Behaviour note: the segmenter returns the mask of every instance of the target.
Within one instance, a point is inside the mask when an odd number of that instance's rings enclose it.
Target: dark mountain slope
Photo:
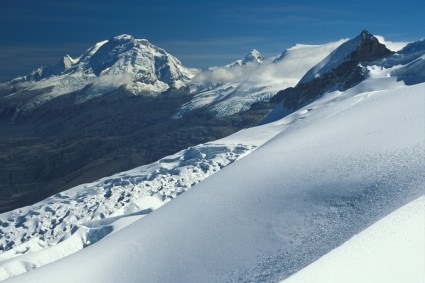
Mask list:
[[[0,120],[0,163],[6,165],[0,167],[0,212],[6,211],[36,202],[56,193],[79,184],[96,180],[104,176],[152,162],[162,157],[176,152],[189,146],[221,138],[242,128],[254,125],[269,111],[268,107],[257,107],[246,112],[222,118],[216,118],[213,114],[200,110],[177,120],[171,118],[176,109],[191,98],[182,90],[173,90],[158,96],[134,96],[123,87],[114,91],[81,104],[73,103],[81,93],[72,93],[47,102],[35,110],[21,115],[14,121],[6,119]]]

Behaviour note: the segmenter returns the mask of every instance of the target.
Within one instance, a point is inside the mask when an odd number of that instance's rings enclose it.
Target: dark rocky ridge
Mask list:
[[[298,84],[294,87],[288,88],[277,93],[272,99],[271,103],[282,103],[284,108],[288,110],[286,114],[290,114],[315,100],[327,92],[339,90],[344,91],[356,85],[365,79],[367,75],[367,70],[364,66],[371,62],[387,57],[394,53],[388,49],[382,44],[371,34],[367,31],[363,31],[360,35],[353,40],[359,40],[359,44],[339,65],[327,72],[307,82]],[[339,49],[345,48],[348,42],[341,45],[335,52]]]

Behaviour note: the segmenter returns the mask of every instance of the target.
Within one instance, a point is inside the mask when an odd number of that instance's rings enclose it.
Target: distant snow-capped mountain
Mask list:
[[[257,64],[261,64],[263,63],[265,59],[261,53],[258,50],[254,49],[242,59],[237,60],[234,62],[230,64],[226,65],[226,67],[230,67],[239,66],[250,64],[252,63]]]
[[[136,39],[129,35],[123,34],[108,40],[97,43],[76,59],[66,55],[55,65],[47,67],[41,67],[28,75],[16,78],[1,85],[3,96],[10,96],[24,90],[35,90],[45,89],[31,101],[37,100],[38,104],[52,99],[58,96],[86,88],[85,96],[86,100],[122,86],[124,86],[135,94],[156,94],[161,93],[171,88],[179,89],[188,85],[196,70],[187,68],[175,57],[144,39]]]

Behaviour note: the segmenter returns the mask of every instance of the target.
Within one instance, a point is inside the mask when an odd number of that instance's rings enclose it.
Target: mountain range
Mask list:
[[[225,66],[197,70],[184,67],[178,59],[143,39],[136,39],[128,35],[121,35],[108,40],[97,43],[76,59],[66,56],[53,66],[40,68],[27,75],[10,80],[0,85],[0,161],[9,165],[0,168],[0,211],[6,211],[42,200],[46,197],[79,184],[94,181],[104,176],[152,162],[164,156],[193,145],[221,138],[243,128],[257,124],[274,106],[268,101],[277,91],[296,84],[302,75],[339,45],[343,41],[317,46],[295,46],[275,58],[266,59],[255,49],[243,58]],[[295,63],[300,56],[304,59],[302,64]]]
[[[256,50],[230,64],[197,70],[184,67],[176,58],[146,41],[123,35],[97,44],[76,60],[67,56],[56,66],[39,69],[29,75],[11,80],[1,85],[1,126],[9,134],[0,136],[3,147],[0,157],[9,165],[0,172],[5,210],[16,209],[0,214],[0,278],[16,282],[278,282],[421,282],[425,277],[423,203],[425,176],[425,47],[424,40],[403,44],[386,44],[383,39],[363,30],[358,36],[321,45],[297,45],[272,58],[265,58]]]

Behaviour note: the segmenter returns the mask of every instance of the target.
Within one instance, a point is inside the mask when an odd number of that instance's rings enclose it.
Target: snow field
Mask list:
[[[165,204],[209,176],[255,149],[255,145],[240,145],[208,143],[186,149],[174,155],[166,157],[155,163],[107,177],[93,183],[81,185],[67,191],[55,195],[37,204],[0,215],[0,249],[0,281],[46,264],[78,251],[127,226]]]
[[[295,274],[281,283],[299,283],[315,282],[319,283],[358,282],[368,283],[377,282],[397,283],[402,282],[425,282],[425,195],[391,213],[353,237],[346,242]]]

